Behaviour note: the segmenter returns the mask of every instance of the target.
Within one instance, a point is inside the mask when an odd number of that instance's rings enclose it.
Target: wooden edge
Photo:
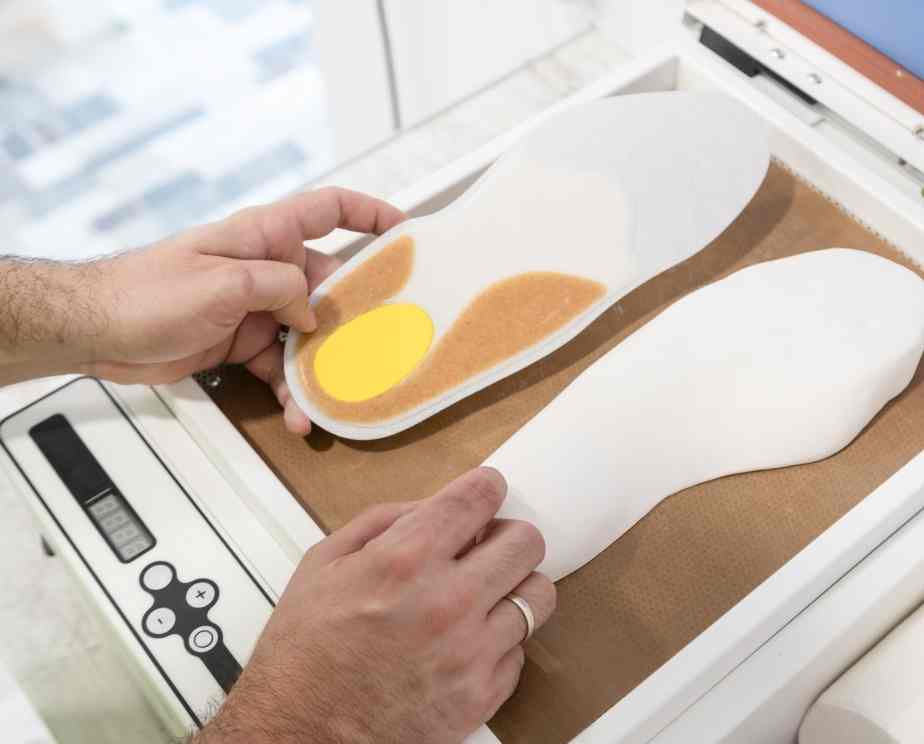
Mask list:
[[[917,111],[924,114],[924,81],[899,65],[893,60],[841,26],[799,0],[750,0],[757,6],[770,13],[862,74],[880,87]]]

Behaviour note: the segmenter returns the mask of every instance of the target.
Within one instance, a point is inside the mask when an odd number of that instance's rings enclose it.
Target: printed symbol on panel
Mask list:
[[[176,615],[170,608],[164,607],[155,607],[150,610],[146,614],[143,620],[143,627],[148,634],[157,637],[162,637],[171,633],[176,623]]]
[[[204,579],[200,579],[191,584],[186,592],[185,598],[188,605],[194,608],[207,608],[213,605],[217,599],[218,593],[217,587],[213,582]]]
[[[189,635],[187,640],[190,652],[197,654],[202,654],[212,650],[218,643],[220,639],[219,633],[217,628],[210,626],[200,626],[192,631]]]

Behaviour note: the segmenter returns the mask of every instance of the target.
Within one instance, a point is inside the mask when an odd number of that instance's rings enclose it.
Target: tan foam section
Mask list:
[[[528,660],[519,690],[490,724],[504,744],[559,744],[567,741],[607,710],[864,497],[924,449],[924,367],[920,367],[910,387],[881,413],[849,447],[827,460],[808,465],[728,477],[685,490],[665,500],[604,553],[559,584],[560,610],[528,645]],[[364,443],[342,442],[319,430],[304,440],[286,434],[277,404],[268,389],[239,370],[229,370],[214,399],[287,485],[327,529],[337,528],[371,502],[427,497],[454,476],[480,463],[590,364],[682,295],[744,266],[805,251],[834,246],[868,250],[909,266],[909,261],[776,164],[752,202],[735,223],[703,252],[635,290],[573,341],[545,359],[459,403],[414,428],[389,439]]]
[[[327,414],[341,420],[356,422],[377,422],[394,418],[462,384],[467,380],[544,339],[586,310],[606,293],[605,285],[588,279],[556,272],[527,272],[495,282],[476,295],[417,368],[396,386],[373,398],[357,402],[342,401],[330,396],[321,386],[314,372],[314,359],[323,342],[342,324],[380,305],[402,289],[411,273],[415,248],[412,238],[404,236],[387,246],[332,287],[315,307],[318,324],[316,332],[299,340],[298,363],[304,385],[312,400]]]

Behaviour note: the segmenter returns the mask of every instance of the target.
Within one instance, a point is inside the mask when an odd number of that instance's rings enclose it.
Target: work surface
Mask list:
[[[626,694],[924,448],[924,366],[920,366],[908,390],[886,407],[848,448],[820,463],[723,478],[685,490],[666,500],[595,560],[559,583],[559,611],[528,644],[528,660],[520,688],[490,724],[503,743],[566,742]],[[412,429],[385,440],[347,443],[317,429],[306,440],[287,435],[277,404],[268,389],[238,369],[226,370],[223,384],[211,394],[224,412],[323,527],[333,531],[371,503],[426,498],[458,474],[479,464],[593,362],[675,300],[694,289],[750,264],[825,247],[865,249],[911,266],[908,260],[776,163],[758,193],[740,217],[704,251],[632,292],[570,343],[543,360],[461,402]],[[561,458],[580,457],[583,449],[594,446],[619,447],[619,424],[614,420],[612,442],[576,442]]]

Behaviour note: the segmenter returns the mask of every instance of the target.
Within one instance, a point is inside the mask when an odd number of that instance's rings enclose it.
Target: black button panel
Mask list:
[[[139,577],[140,586],[153,597],[154,603],[142,618],[142,628],[147,635],[157,638],[179,635],[189,653],[201,659],[225,692],[229,692],[241,671],[241,667],[223,644],[221,629],[208,618],[208,612],[219,599],[219,587],[211,579],[199,578],[189,582],[179,580],[175,568],[167,562],[158,561],[145,566]]]

